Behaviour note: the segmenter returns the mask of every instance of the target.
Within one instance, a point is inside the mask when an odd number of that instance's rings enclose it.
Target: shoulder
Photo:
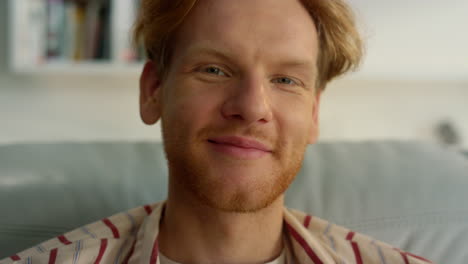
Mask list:
[[[425,264],[433,262],[426,259],[404,251],[381,241],[376,240],[366,235],[358,233],[344,227],[334,224],[315,216],[309,215],[300,211],[292,209],[285,209],[285,219],[288,224],[295,227],[295,231],[310,241],[317,241],[324,248],[328,255],[337,261],[342,262],[342,261],[354,263],[391,263],[414,264]]]
[[[83,254],[87,252],[93,252],[94,257],[98,255],[101,248],[106,247],[119,247],[123,249],[134,240],[137,232],[145,218],[152,212],[154,208],[162,203],[156,203],[154,204],[141,206],[128,211],[119,213],[71,231],[57,237],[53,238],[27,250],[2,260],[0,260],[0,264],[21,263],[31,263],[33,258],[35,263],[47,263],[60,257],[69,259],[74,257],[75,254]]]

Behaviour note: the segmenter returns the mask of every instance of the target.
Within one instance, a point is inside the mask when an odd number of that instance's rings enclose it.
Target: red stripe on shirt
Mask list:
[[[307,229],[309,227],[311,220],[312,217],[309,215],[307,215],[304,220],[304,225]]]
[[[107,239],[103,239],[102,238],[101,243],[98,255],[95,262],[93,263],[95,264],[99,264],[101,261],[107,247],[107,241],[108,243]]]
[[[357,243],[357,242],[352,241],[354,242],[351,242],[352,247],[355,255],[356,262],[357,264],[361,264],[363,263],[359,248],[358,244]]]
[[[60,242],[65,245],[69,245],[73,243],[69,241],[64,235],[61,235],[57,237]]]
[[[152,254],[150,260],[150,264],[156,264],[158,256],[158,238],[156,238],[154,242],[153,248],[152,250]]]
[[[399,252],[404,260],[405,264],[410,264],[409,261],[409,260],[405,253],[400,251]]]
[[[150,215],[152,213],[152,209],[149,205],[145,205],[144,208],[148,215]]]
[[[53,249],[50,253],[49,260],[48,264],[55,264],[57,256],[58,250],[56,247],[55,249]]]
[[[131,248],[128,254],[122,263],[123,264],[128,264],[128,262],[132,255],[133,255],[137,239],[136,241],[136,238],[132,244]]]
[[[352,241],[353,238],[355,234],[355,232],[352,232],[352,231],[348,233],[346,237],[346,240]]]
[[[120,238],[119,232],[116,226],[107,218],[106,218],[102,220],[106,225],[107,226],[110,228],[113,234],[114,238]]]
[[[415,255],[411,253],[405,252],[405,254],[414,258],[424,261],[428,263],[432,263],[431,261],[419,256]]]
[[[287,223],[286,222],[286,226],[288,230],[298,243],[303,247],[307,254],[313,262],[313,263],[318,264],[323,264],[323,263],[318,257],[312,249],[307,243],[301,235],[291,226]]]
[[[355,237],[355,232],[351,231],[347,234],[346,239],[346,240],[350,241],[355,257],[356,261],[357,264],[361,264],[363,263],[359,248],[359,246],[357,242],[353,241],[354,235]]]
[[[18,255],[14,255],[10,257],[13,261],[19,261],[20,259],[20,257]]]

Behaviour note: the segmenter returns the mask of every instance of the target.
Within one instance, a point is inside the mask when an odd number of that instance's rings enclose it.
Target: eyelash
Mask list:
[[[280,77],[275,79],[275,83],[290,85],[298,85],[298,82],[292,79],[293,78],[285,77]],[[276,82],[276,80],[284,80],[282,81],[287,80],[291,82],[292,83],[284,83]]]
[[[229,76],[225,71],[218,67],[214,66],[208,66],[200,68],[200,70],[202,73],[213,74],[219,76],[227,76],[227,77]],[[211,69],[214,69],[218,71],[218,73],[211,72],[207,71]],[[219,73],[223,73],[221,74],[220,75]]]
[[[231,76],[228,74],[223,70],[219,67],[215,66],[207,66],[205,67],[201,67],[199,70],[200,72],[212,75],[227,77]],[[281,84],[292,85],[296,86],[301,84],[297,81],[292,78],[282,76],[284,77],[281,77],[275,78],[273,82],[276,83]],[[278,80],[282,80],[284,81],[286,80],[290,82],[291,83],[284,83],[278,82]],[[213,69],[218,71],[218,73],[208,71],[211,69]],[[221,73],[223,74],[218,74]]]

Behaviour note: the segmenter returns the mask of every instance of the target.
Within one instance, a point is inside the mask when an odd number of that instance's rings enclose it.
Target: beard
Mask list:
[[[307,145],[307,141],[285,144],[266,136],[263,132],[252,129],[242,129],[241,127],[232,125],[221,128],[207,127],[201,130],[194,136],[189,135],[183,125],[166,125],[163,120],[162,128],[164,143],[164,148],[169,167],[170,182],[175,192],[182,188],[203,205],[226,212],[239,213],[248,213],[257,212],[269,206],[285,192],[294,179],[301,167]],[[272,153],[266,158],[270,159],[269,166],[259,166],[258,160],[240,160],[220,155],[215,156],[208,151],[208,138],[222,135],[239,135],[270,143],[273,148]]]

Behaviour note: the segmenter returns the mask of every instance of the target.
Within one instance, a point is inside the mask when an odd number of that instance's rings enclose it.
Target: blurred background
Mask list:
[[[138,140],[160,140],[159,126],[147,127],[140,121],[138,111],[138,81],[142,58],[141,51],[130,48],[128,33],[139,1],[122,0],[76,1],[70,0],[0,0],[0,143],[56,141]],[[348,0],[356,11],[361,30],[367,42],[367,55],[360,71],[332,82],[323,96],[321,108],[321,140],[411,140],[432,142],[468,150],[468,36],[466,29],[468,22],[468,0],[440,0]]]

